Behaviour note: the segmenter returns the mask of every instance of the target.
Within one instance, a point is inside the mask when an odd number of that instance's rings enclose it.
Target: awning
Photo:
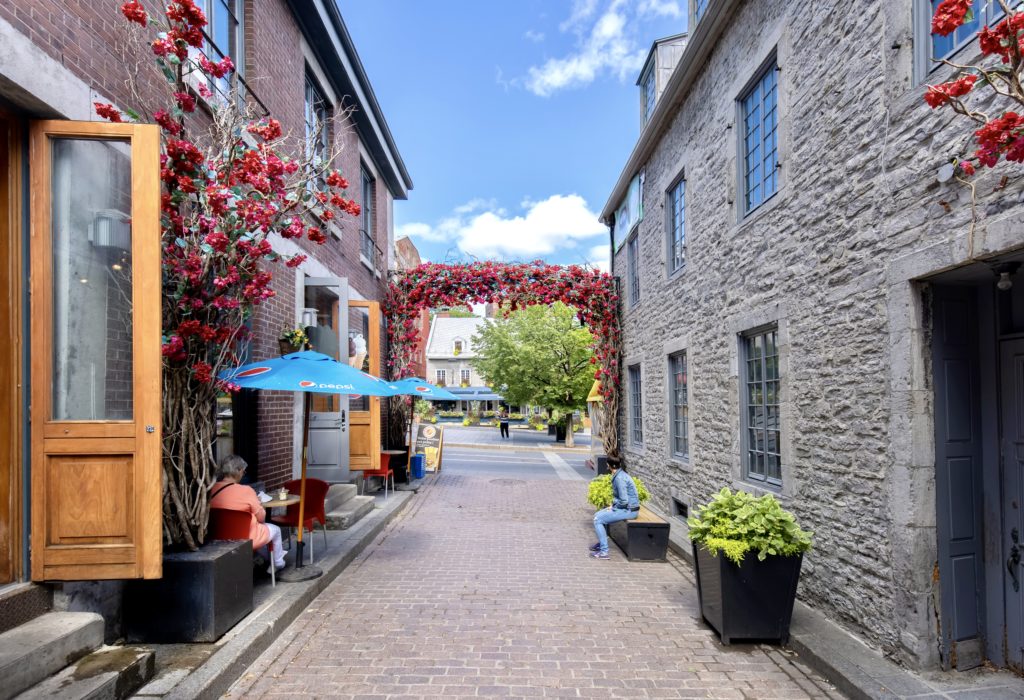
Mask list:
[[[600,392],[601,388],[600,380],[595,380],[590,391],[586,400],[587,403],[594,402],[603,402],[603,398]]]
[[[491,388],[484,386],[474,386],[472,387],[446,387],[448,391],[456,396],[459,401],[504,401],[503,397],[493,392]]]

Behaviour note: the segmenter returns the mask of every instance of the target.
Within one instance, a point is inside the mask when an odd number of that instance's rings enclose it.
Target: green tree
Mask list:
[[[595,377],[591,362],[593,338],[589,330],[581,325],[573,309],[560,302],[550,306],[531,306],[483,325],[473,339],[473,347],[478,356],[471,361],[475,368],[493,386],[499,389],[508,403],[543,405],[567,413],[566,446],[573,446],[572,412],[583,408]]]

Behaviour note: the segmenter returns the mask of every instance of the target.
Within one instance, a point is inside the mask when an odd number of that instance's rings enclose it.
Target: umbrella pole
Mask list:
[[[413,409],[415,405],[415,398],[411,396],[410,401],[409,432],[409,438],[407,454],[407,478],[411,484],[411,458],[414,450],[413,433],[414,412]]]
[[[294,582],[314,579],[322,575],[322,570],[314,565],[304,566],[304,544],[303,540],[305,500],[306,494],[306,482],[308,455],[309,429],[309,419],[311,411],[311,396],[310,392],[304,392],[304,398],[300,484],[300,497],[298,519],[298,529],[294,568],[282,572],[277,578],[282,581],[289,582]]]

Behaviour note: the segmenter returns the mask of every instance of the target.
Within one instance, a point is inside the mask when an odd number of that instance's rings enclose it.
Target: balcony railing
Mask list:
[[[205,100],[216,105],[228,103],[235,94],[239,108],[248,108],[257,119],[270,116],[270,111],[241,75],[243,57],[231,56],[232,60],[236,63],[236,70],[223,78],[216,78],[206,75],[203,71],[191,66],[185,70],[184,79],[189,86],[197,90],[200,84],[204,85],[214,94]],[[212,62],[217,63],[227,55],[216,45],[211,36],[204,31],[205,49],[190,48],[193,57],[204,56]]]
[[[373,238],[368,231],[364,229],[360,229],[360,234],[361,244],[360,251],[361,257],[365,259],[375,271],[383,271],[384,267],[384,252],[375,242]]]

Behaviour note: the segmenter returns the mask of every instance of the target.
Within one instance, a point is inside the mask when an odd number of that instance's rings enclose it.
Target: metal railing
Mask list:
[[[242,75],[244,57],[231,57],[236,63],[236,69],[224,78],[213,78],[197,68],[186,70],[183,76],[187,84],[196,90],[200,84],[204,84],[213,94],[207,101],[215,101],[228,104],[234,94],[239,102],[238,107],[248,106],[255,112],[255,116],[262,118],[270,115],[270,111]],[[205,49],[190,48],[190,52],[200,54],[215,63],[227,56],[216,44],[210,35],[203,31],[203,35],[206,45]]]
[[[377,245],[372,236],[367,230],[360,228],[360,253],[362,257],[369,261],[372,267],[376,271],[384,271],[384,251]]]

